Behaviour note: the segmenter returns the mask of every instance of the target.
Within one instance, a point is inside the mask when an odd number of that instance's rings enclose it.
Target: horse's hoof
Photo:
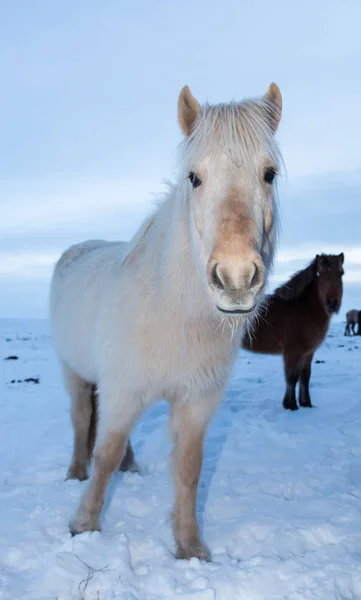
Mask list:
[[[283,405],[284,409],[287,410],[295,411],[299,409],[298,408],[297,404],[289,404],[284,402]]]
[[[122,462],[119,468],[119,471],[124,472],[136,473],[140,473],[140,470],[138,464],[135,462],[137,461],[132,461],[132,462],[124,464]]]
[[[86,531],[100,531],[100,526],[98,517],[85,518],[87,517],[82,518],[77,515],[69,522],[69,529],[72,536],[77,535]]]
[[[300,402],[300,406],[306,408],[312,408],[313,406],[311,402]]]
[[[88,479],[88,475],[86,467],[82,467],[78,465],[71,465],[68,470],[67,473],[66,480],[76,480],[83,481]]]
[[[177,549],[176,558],[182,560],[189,560],[192,558],[197,558],[202,561],[209,562],[211,561],[211,554],[209,550],[205,545],[200,542],[196,543],[183,544],[183,545],[179,544]]]

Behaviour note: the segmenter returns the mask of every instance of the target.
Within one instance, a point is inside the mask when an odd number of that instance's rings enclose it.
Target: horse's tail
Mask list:
[[[93,453],[96,437],[97,432],[98,410],[98,398],[96,386],[92,384],[91,397],[91,417],[89,426],[87,443],[88,445],[88,451],[89,461],[91,460]]]

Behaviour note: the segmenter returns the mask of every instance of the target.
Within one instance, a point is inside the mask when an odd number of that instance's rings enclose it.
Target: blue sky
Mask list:
[[[153,204],[156,194],[163,191],[163,180],[171,175],[175,162],[175,150],[181,138],[176,118],[176,104],[180,88],[187,83],[199,101],[218,102],[263,94],[272,80],[280,86],[285,106],[278,136],[288,173],[280,184],[282,235],[272,283],[279,283],[321,251],[345,252],[346,267],[343,313],[351,307],[361,308],[361,38],[360,34],[361,4],[358,0],[337,2],[239,1],[184,0],[130,1],[63,0],[60,4],[44,1],[14,2],[2,3],[0,22],[0,67],[2,75],[2,92],[0,96],[1,151],[0,170],[0,316],[43,317],[47,314],[49,280],[55,260],[68,245],[92,237],[111,239],[129,239]]]

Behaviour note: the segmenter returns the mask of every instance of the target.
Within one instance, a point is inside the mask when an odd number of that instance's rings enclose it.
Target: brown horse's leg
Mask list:
[[[173,455],[173,471],[176,495],[173,517],[173,527],[177,548],[176,557],[180,559],[188,559],[195,557],[206,561],[210,560],[210,552],[201,540],[196,514],[197,489],[202,465],[204,437],[208,421],[202,414],[202,400],[196,408],[197,413],[193,412],[195,408],[191,401],[173,405],[172,410],[172,426],[174,434],[175,444]]]
[[[295,390],[299,377],[300,370],[299,365],[299,361],[294,359],[295,358],[291,355],[284,354],[284,363],[286,383],[286,392],[283,401],[283,408],[290,410],[298,410],[298,406],[297,406]]]
[[[313,354],[307,358],[305,362],[301,371],[300,378],[299,387],[300,385],[299,394],[299,402],[300,406],[305,407],[312,407],[309,391],[309,384],[311,373],[311,365],[313,357]]]
[[[72,459],[67,474],[67,479],[77,479],[81,481],[88,478],[87,467],[89,459],[88,444],[88,435],[91,421],[92,409],[91,398],[92,388],[88,383],[84,381],[66,365],[64,363],[63,370],[65,384],[71,400],[71,416],[74,434],[73,451]]]
[[[119,469],[122,473],[127,471],[132,472],[139,472],[139,469],[137,464],[135,460],[133,449],[130,441],[128,441],[125,454],[121,462]]]

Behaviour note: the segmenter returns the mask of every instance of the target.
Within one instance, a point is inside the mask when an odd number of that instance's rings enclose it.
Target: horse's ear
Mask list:
[[[344,253],[343,252],[338,256],[341,266],[344,262]]]
[[[270,118],[270,122],[273,133],[276,131],[280,121],[282,112],[282,98],[281,93],[279,87],[275,83],[271,83],[265,95],[264,94],[264,99],[270,106],[270,110],[266,112],[268,112]]]
[[[178,120],[181,128],[184,134],[188,137],[191,133],[195,122],[199,114],[200,110],[200,106],[198,102],[194,97],[191,92],[188,86],[184,86],[181,91],[179,96],[178,103]]]

